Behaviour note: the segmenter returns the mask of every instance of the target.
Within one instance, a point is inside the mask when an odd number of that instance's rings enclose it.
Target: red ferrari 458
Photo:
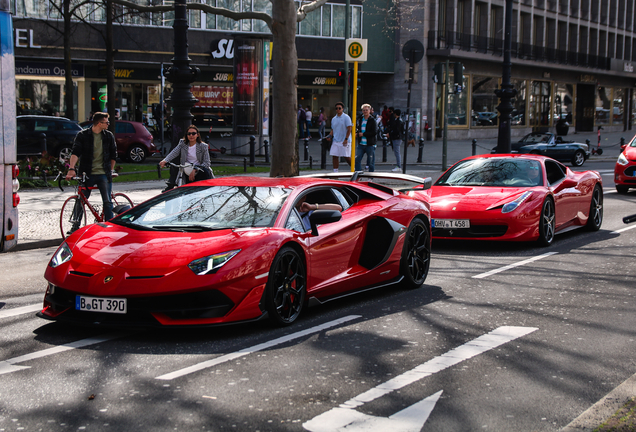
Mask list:
[[[189,184],[152,198],[108,222],[86,226],[69,236],[52,257],[44,275],[48,283],[40,318],[105,325],[174,326],[207,325],[256,320],[267,317],[281,325],[291,324],[297,319],[304,305],[319,304],[352,293],[399,283],[410,288],[422,285],[429,270],[431,239],[428,194],[432,180],[398,174],[356,173],[347,181],[337,180],[347,174],[342,173],[311,178],[273,178],[229,177]],[[399,190],[380,183],[383,178],[389,181],[408,182],[410,188]]]
[[[567,167],[553,159],[537,155],[510,155],[492,154],[469,157],[458,162],[444,173],[432,187],[430,200],[433,238],[523,241],[537,241],[546,247],[553,242],[555,234],[581,227],[594,231],[600,229],[603,217],[603,193],[601,175],[595,171],[573,172]]]

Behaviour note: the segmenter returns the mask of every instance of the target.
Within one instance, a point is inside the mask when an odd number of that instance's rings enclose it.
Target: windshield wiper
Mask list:
[[[157,225],[152,227],[153,229],[158,230],[180,231],[185,232],[200,232],[217,230],[222,228],[214,228],[198,225]]]
[[[153,227],[130,222],[119,221],[115,221],[117,222],[111,220],[110,223],[116,224],[134,229],[148,231],[156,231],[157,229]]]

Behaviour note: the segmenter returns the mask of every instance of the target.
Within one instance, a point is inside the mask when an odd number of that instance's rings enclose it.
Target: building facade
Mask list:
[[[92,112],[104,110],[106,94],[105,10],[97,4],[87,4],[74,15],[70,29],[64,29],[64,23],[56,2],[37,0],[11,0],[14,18],[16,62],[16,84],[19,114],[64,115],[65,69],[63,65],[63,35],[66,30],[71,33],[72,74],[75,91],[74,113],[78,121],[86,120]],[[167,99],[172,91],[169,82],[162,86],[162,68],[170,67],[173,54],[173,13],[133,13],[122,8],[116,8],[114,29],[116,101],[117,114],[123,119],[139,121],[152,116],[153,105],[160,102],[162,90]],[[270,44],[271,35],[266,25],[257,19],[236,21],[220,16],[189,10],[188,40],[191,65],[199,68],[201,72],[192,87],[193,94],[199,101],[192,110],[197,124],[213,126],[214,132],[226,136],[231,134],[233,122],[234,40],[241,37],[259,38]],[[299,105],[310,106],[315,117],[322,106],[330,117],[335,103],[343,98],[343,83],[337,80],[336,71],[343,66],[345,41],[345,1],[335,0],[308,14],[306,19],[297,24],[297,50],[299,62],[298,91]],[[387,51],[393,51],[392,35],[370,31],[373,44],[379,47],[370,57],[367,67],[368,73],[383,77],[386,82],[392,82],[393,62],[383,62]],[[351,38],[365,37],[363,28],[378,20],[374,15],[384,15],[380,8],[363,6],[359,0],[352,0],[350,6]],[[241,11],[258,10],[270,12],[271,3],[261,0],[204,0],[207,4]],[[270,89],[272,97],[276,97],[276,89]]]

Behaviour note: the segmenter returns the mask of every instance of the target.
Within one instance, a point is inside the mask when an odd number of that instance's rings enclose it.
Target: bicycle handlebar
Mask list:
[[[623,222],[626,224],[633,223],[631,222],[636,222],[636,214],[632,215],[630,215],[623,218]]]
[[[63,172],[59,171],[57,176],[54,181],[57,181],[59,189],[63,192],[64,190],[62,186],[62,181],[66,178]],[[82,173],[82,177],[77,176],[77,175],[72,178],[72,180],[76,180],[81,182],[83,184],[86,180],[86,173]]]

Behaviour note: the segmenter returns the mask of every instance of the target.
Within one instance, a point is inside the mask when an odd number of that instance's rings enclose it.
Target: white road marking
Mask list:
[[[626,231],[636,228],[636,224],[634,224],[634,225],[617,230],[610,233],[611,234],[619,234]]]
[[[280,344],[331,328],[336,326],[361,317],[360,315],[351,315],[335,320],[295,333],[266,342],[232,353],[221,356],[211,360],[205,361],[155,378],[159,380],[171,380],[177,378],[241,357],[249,354],[267,349]]]
[[[0,319],[3,318],[11,317],[32,312],[40,311],[43,307],[42,303],[37,304],[20,307],[4,310],[0,309]]]
[[[476,275],[471,278],[481,279],[510,269],[530,263],[547,257],[558,253],[556,252],[550,252],[532,258],[515,263],[496,269],[492,270],[488,272]]]
[[[448,352],[432,359],[390,380],[377,386],[322,414],[303,424],[304,428],[313,432],[334,431],[374,431],[383,432],[387,430],[401,431],[419,431],[428,417],[435,404],[441,395],[441,391],[388,418],[400,417],[404,421],[388,422],[386,418],[372,417],[353,410],[358,407],[433,374],[509,342],[539,329],[534,327],[503,326],[496,329]],[[415,418],[419,409],[419,419]]]
[[[314,432],[343,432],[372,431],[413,432],[419,432],[430,415],[443,391],[441,390],[436,393],[388,417],[378,417],[366,414],[353,410],[341,408],[335,408],[331,411],[329,411],[334,413],[327,418],[317,417],[303,424],[304,429]]]
[[[0,374],[10,373],[15,371],[30,368],[27,366],[15,366],[14,364],[36,359],[70,350],[84,347],[123,337],[132,333],[112,333],[103,336],[93,337],[80,340],[66,344],[46,349],[32,353],[9,359],[0,362]]]

